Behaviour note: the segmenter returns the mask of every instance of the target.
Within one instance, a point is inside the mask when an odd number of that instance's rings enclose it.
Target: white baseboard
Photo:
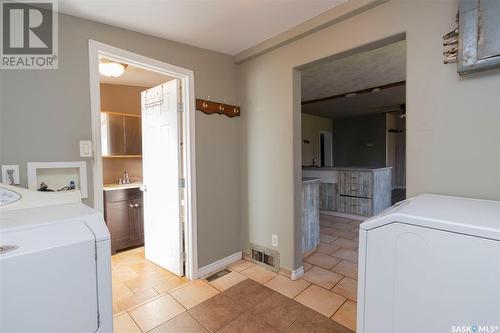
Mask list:
[[[292,271],[290,276],[291,280],[296,280],[300,278],[304,275],[304,270],[303,266],[302,266],[297,269]]]
[[[231,264],[241,259],[242,259],[242,252],[240,251],[210,264],[200,268],[198,270],[197,278],[202,278],[207,276],[222,269]]]
[[[336,216],[346,218],[352,219],[360,221],[364,221],[370,217],[356,215],[332,211],[320,210],[320,213],[323,214],[332,216]]]

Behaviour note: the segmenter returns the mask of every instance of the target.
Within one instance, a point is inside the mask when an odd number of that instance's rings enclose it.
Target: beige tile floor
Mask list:
[[[271,272],[242,259],[228,267],[232,272],[210,283],[203,279],[192,281],[177,277],[144,259],[144,249],[140,248],[120,253],[112,257],[113,283],[113,304],[115,332],[125,333],[164,332],[188,333],[227,332],[284,332],[288,333],[343,332],[355,331],[357,298],[357,248],[359,221],[321,215],[321,243],[317,251],[304,260],[305,275],[300,279],[293,281],[282,275]]]

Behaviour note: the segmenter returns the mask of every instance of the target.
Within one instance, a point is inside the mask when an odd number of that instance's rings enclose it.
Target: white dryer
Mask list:
[[[401,203],[362,223],[360,231],[357,330],[362,333],[419,332],[500,332],[500,202],[434,195],[421,195]]]
[[[78,193],[41,193],[0,184],[0,333],[18,332],[112,332],[111,268],[110,261],[110,236],[101,214],[80,202]]]

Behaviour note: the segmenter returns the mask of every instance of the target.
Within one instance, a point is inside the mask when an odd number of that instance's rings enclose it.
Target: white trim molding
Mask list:
[[[223,269],[233,263],[241,259],[242,259],[242,252],[240,251],[210,264],[205,266],[198,269],[198,274],[197,278],[202,278]]]
[[[100,98],[98,61],[100,54],[112,60],[124,63],[179,79],[181,82],[183,107],[182,132],[183,152],[185,159],[182,172],[186,181],[185,203],[184,207],[185,225],[185,237],[184,241],[186,252],[186,278],[193,280],[198,276],[196,192],[195,129],[195,106],[194,71],[170,64],[93,40],[89,40],[89,64],[91,108],[92,137],[94,154],[93,165],[93,176],[94,208],[103,213],[103,181],[100,112]]]
[[[290,276],[291,280],[296,280],[302,277],[304,274],[305,273],[304,270],[303,266],[302,266],[297,269],[292,271]]]

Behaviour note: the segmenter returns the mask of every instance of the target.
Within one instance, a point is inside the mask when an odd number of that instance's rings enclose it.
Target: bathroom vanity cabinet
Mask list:
[[[143,193],[137,188],[120,189],[120,188],[104,189],[104,210],[105,220],[111,235],[111,246],[112,254],[119,250],[144,244],[144,221],[143,198]]]

